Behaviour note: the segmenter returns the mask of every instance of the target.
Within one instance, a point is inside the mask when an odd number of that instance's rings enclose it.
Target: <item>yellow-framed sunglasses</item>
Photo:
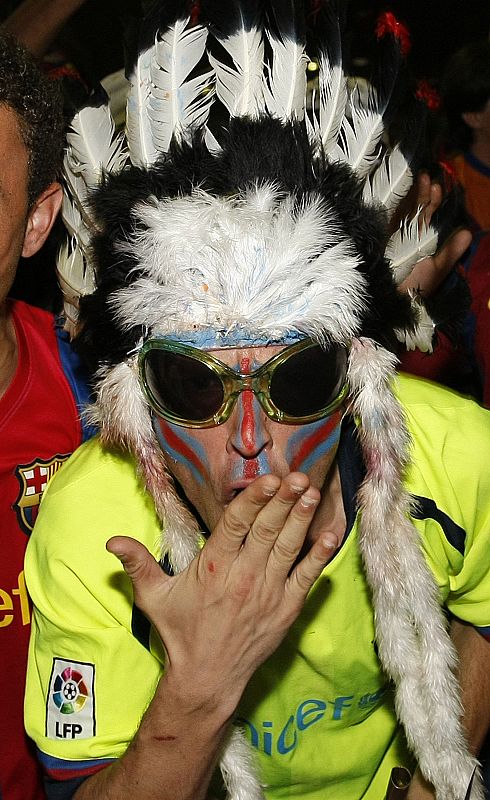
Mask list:
[[[284,349],[254,371],[247,374],[236,371],[206,351],[164,338],[151,338],[144,343],[139,353],[138,361],[140,381],[149,404],[158,415],[171,423],[190,428],[207,428],[222,424],[229,418],[240,393],[249,390],[254,393],[268,417],[276,422],[288,424],[307,424],[327,416],[341,404],[348,392],[347,375],[348,349],[335,343],[324,347],[307,338]]]

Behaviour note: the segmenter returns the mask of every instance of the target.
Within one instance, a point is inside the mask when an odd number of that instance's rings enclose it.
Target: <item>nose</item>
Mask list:
[[[228,442],[228,448],[237,451],[243,458],[248,459],[256,458],[266,446],[272,442],[267,423],[268,418],[251,390],[244,390],[239,395],[230,420],[231,430]]]

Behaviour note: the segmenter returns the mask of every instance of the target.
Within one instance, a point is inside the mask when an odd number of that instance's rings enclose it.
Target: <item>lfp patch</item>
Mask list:
[[[95,665],[87,663],[70,661],[59,658],[54,658],[47,699],[46,728],[46,737],[53,739],[85,739],[95,737],[95,699],[94,695]]]

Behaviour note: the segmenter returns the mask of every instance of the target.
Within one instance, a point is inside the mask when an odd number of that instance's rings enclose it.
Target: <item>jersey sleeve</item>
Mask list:
[[[143,712],[151,701],[162,670],[163,654],[144,647],[133,635],[132,626],[134,612],[131,584],[117,559],[105,550],[106,541],[115,534],[130,535],[144,542],[155,555],[159,537],[159,528],[151,502],[137,482],[133,465],[123,459],[102,455],[96,439],[81,448],[51,482],[46,492],[26,556],[26,578],[34,605],[25,702],[26,729],[36,743],[46,775],[55,781],[71,781],[92,774],[123,754],[137,729]]]
[[[408,485],[414,497],[414,515],[421,533],[421,539],[428,563],[437,581],[446,607],[452,615],[474,626],[487,636],[490,630],[490,473],[488,467],[488,454],[490,450],[490,412],[469,400],[449,391],[432,389],[426,398],[425,382],[419,381],[416,386],[417,400],[408,404],[408,419],[413,441],[413,453]]]

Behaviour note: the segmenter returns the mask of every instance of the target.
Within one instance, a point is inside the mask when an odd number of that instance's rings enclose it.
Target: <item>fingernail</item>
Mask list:
[[[269,497],[273,497],[277,492],[277,489],[273,487],[268,486],[264,486],[266,487],[263,487],[263,494]]]
[[[338,539],[332,534],[327,534],[322,537],[322,542],[323,546],[329,549],[337,549],[338,545]]]
[[[305,507],[311,507],[317,504],[318,500],[307,495],[303,495],[301,498],[300,503]]]
[[[294,485],[292,483],[290,487],[292,491],[299,494],[304,492],[306,490],[306,486]]]

